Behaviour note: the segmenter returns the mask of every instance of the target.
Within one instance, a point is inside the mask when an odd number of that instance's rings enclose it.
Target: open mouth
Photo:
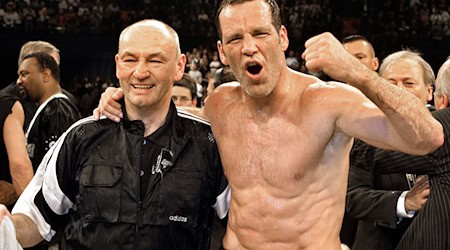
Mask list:
[[[132,88],[139,89],[152,89],[150,88],[154,87],[154,85],[140,84],[130,84],[134,87]]]
[[[246,68],[247,72],[248,72],[253,75],[256,75],[260,73],[262,69],[262,66],[257,63],[250,63],[248,64],[247,64]]]

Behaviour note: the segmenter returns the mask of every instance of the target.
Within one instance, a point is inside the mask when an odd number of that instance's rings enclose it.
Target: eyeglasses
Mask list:
[[[186,103],[191,101],[192,99],[188,97],[184,96],[172,96],[173,103],[174,102],[180,101],[178,102],[182,103]]]

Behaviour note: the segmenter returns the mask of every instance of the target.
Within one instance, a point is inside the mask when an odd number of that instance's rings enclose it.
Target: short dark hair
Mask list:
[[[215,24],[217,29],[218,35],[220,40],[222,40],[222,31],[220,27],[220,25],[219,16],[222,11],[222,10],[228,6],[235,5],[247,2],[256,1],[254,0],[223,0],[219,5],[216,13],[215,20]],[[274,0],[262,0],[265,2],[270,6],[272,21],[273,26],[274,26],[278,33],[280,30],[282,25],[282,21],[279,7],[276,1]]]
[[[57,81],[59,82],[60,80],[60,69],[54,58],[48,54],[43,52],[37,52],[29,54],[28,54],[24,56],[22,62],[26,59],[31,58],[36,58],[37,61],[40,67],[41,72],[45,69],[49,69],[51,72],[52,77]]]
[[[364,41],[368,42],[370,45],[370,42],[365,36],[356,34],[357,35],[350,35],[343,38],[342,41],[343,44],[352,42],[361,40]]]
[[[184,87],[190,90],[192,100],[196,99],[197,97],[197,88],[195,83],[193,79],[186,73],[184,73],[182,79],[178,81],[174,82],[174,86]]]

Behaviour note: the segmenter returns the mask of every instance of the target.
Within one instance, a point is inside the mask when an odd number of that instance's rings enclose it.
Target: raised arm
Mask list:
[[[347,52],[339,41],[329,33],[323,33],[308,40],[305,44],[306,48],[302,56],[305,60],[307,68],[314,71],[322,71],[334,79],[345,82],[361,90],[373,103],[351,94],[338,97],[342,98],[354,98],[349,104],[353,106],[344,108],[337,120],[337,126],[349,135],[359,138],[370,144],[387,149],[395,149],[406,153],[422,155],[427,154],[435,150],[443,144],[444,138],[442,125],[432,117],[430,113],[417,97],[406,91],[393,85],[362,65],[357,59]]]

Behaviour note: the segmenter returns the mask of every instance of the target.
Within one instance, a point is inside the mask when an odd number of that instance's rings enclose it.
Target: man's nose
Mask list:
[[[254,40],[254,38],[250,37],[244,37],[243,40],[242,52],[244,55],[251,56],[257,52],[258,50],[258,49]]]
[[[142,60],[140,60],[136,66],[136,68],[134,72],[133,73],[136,78],[139,79],[145,78],[149,76],[150,75],[150,71],[148,67],[147,66],[147,62]]]
[[[21,76],[19,76],[16,81],[17,86],[18,85],[21,85],[22,83],[22,81]]]

